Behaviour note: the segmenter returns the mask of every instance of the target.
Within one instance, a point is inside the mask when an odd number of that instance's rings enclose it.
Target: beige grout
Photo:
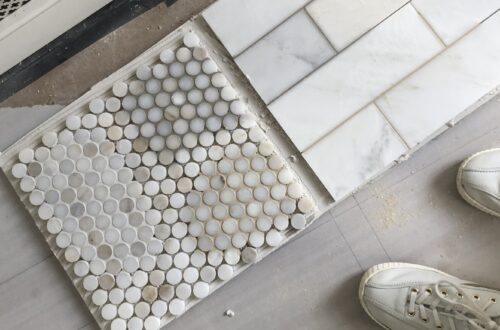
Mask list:
[[[320,69],[324,66],[328,64],[335,57],[354,45],[361,39],[377,27],[404,7],[409,4],[410,0],[403,5],[390,14],[364,33],[359,36],[359,37],[355,39],[349,44],[339,51],[333,56],[320,65],[314,70],[306,75],[298,81],[286,89],[276,97],[266,103],[269,105],[285,94]],[[330,43],[331,44],[330,40],[327,38]]]
[[[298,13],[302,10],[305,10],[306,5],[307,6],[315,0],[309,0],[306,4],[298,9],[288,16],[283,20],[273,27],[267,32],[261,36],[256,40],[250,44],[241,51],[233,55],[231,55],[234,60],[241,55],[251,48],[253,46],[263,39],[268,36],[290,19],[292,17]]]
[[[267,103],[268,108],[277,100],[324,66],[330,62],[335,57],[342,52],[358,42],[362,38],[374,29],[407,5],[410,5],[417,13],[444,47],[441,51],[438,52],[406,75],[394,83],[386,90],[385,90],[340,123],[329,130],[319,138],[301,151],[299,151],[303,154],[320,142],[338,128],[351,119],[365,108],[372,103],[375,104],[379,111],[409,149],[411,149],[399,132],[395,128],[390,120],[386,116],[376,103],[378,99],[379,99],[403,81],[439,56],[444,52],[476,29],[478,25],[477,25],[459,38],[450,44],[446,45],[429,23],[412,4],[411,1],[406,2],[400,7],[357,38],[329,59],[320,65],[313,71],[308,74],[295,83],[290,86],[276,97],[271,100]],[[305,11],[325,37],[326,36],[316,23],[308,11],[306,7],[315,0],[312,0],[297,10],[276,26],[247,47],[242,51],[236,55],[232,56],[234,59],[243,53],[275,30],[290,18],[302,10]],[[484,19],[481,23],[500,11],[499,9]],[[330,44],[331,44],[330,38],[326,38]],[[333,45],[332,48],[337,51]]]
[[[410,3],[411,8],[412,7],[422,20],[433,33],[437,39],[441,42],[443,46],[448,47],[448,46],[437,32],[432,26],[429,21],[425,18],[413,4],[414,3]]]
[[[500,13],[500,8],[496,10],[492,13],[483,19],[478,25],[482,24],[483,23],[487,20],[491,18],[493,16],[498,13]]]
[[[307,5],[305,8],[304,6],[304,11],[307,16],[311,21],[313,25],[318,31],[325,39],[334,51],[336,55],[337,54],[341,51],[338,51],[326,34],[323,30],[317,23],[316,21],[312,16],[307,9]]]
[[[395,127],[386,115],[376,103],[374,100],[372,103],[385,120],[392,129],[397,135],[400,139],[402,143],[406,146],[407,150],[411,150],[411,148],[397,128]]]

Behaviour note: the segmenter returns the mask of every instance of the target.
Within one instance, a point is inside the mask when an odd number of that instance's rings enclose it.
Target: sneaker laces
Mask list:
[[[435,296],[432,295],[432,289],[429,288],[420,293],[418,289],[411,289],[408,304],[408,315],[413,316],[418,312],[421,319],[426,322],[429,320],[428,313],[429,308],[433,318],[437,329],[443,329],[444,325],[440,316],[447,316],[448,323],[451,330],[456,330],[454,319],[464,321],[473,329],[484,330],[500,330],[500,326],[494,321],[490,317],[486,312],[491,305],[495,303],[491,299],[481,310],[477,305],[468,295],[455,284],[447,281],[440,281],[434,285]],[[447,293],[443,288],[447,289],[451,288],[455,289],[461,301],[449,299]],[[428,299],[434,297],[430,304]],[[444,312],[440,309],[444,309]]]

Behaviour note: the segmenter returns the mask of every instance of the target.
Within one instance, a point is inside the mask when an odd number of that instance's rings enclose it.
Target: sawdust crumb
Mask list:
[[[379,187],[375,187],[373,190],[374,197],[382,202],[382,209],[377,216],[381,221],[385,228],[389,228],[395,225],[400,226],[411,219],[415,218],[415,214],[405,209],[400,205],[400,201],[398,196],[392,192],[388,192],[384,191]]]

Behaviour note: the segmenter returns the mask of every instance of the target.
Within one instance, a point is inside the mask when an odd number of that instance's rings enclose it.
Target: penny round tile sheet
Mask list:
[[[58,127],[44,132],[18,152],[8,171],[17,191],[32,213],[36,222],[103,329],[158,329],[232,278],[248,265],[256,262],[270,250],[279,246],[293,233],[306,227],[315,209],[314,201],[263,130],[245,101],[231,84],[197,34],[188,30],[174,46],[158,50],[154,58],[136,65],[129,76],[112,82],[106,91],[81,104],[81,111],[71,113],[62,118]]]

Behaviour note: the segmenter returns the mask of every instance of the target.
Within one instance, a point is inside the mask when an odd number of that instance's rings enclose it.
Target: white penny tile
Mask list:
[[[432,0],[415,0],[411,3],[429,23],[436,32],[447,45],[451,44],[497,10],[500,9],[500,0],[442,0],[438,1]]]
[[[334,46],[338,52],[343,49],[405,4],[409,0],[382,0],[376,1],[354,0],[315,0],[306,7],[307,10]]]
[[[407,150],[404,144],[384,118],[375,105],[371,104],[365,108],[303,154],[306,160],[322,182],[336,200],[341,199],[384,169]]]
[[[116,74],[106,79],[90,92],[48,122],[49,128],[39,127],[0,156],[0,163],[55,254],[79,291],[102,329],[137,329],[156,330],[178,316],[243,270],[247,264],[255,262],[308,224],[316,207],[306,189],[261,128],[248,103],[235,90],[210,53],[214,53],[195,33],[184,28],[184,35],[169,36],[119,72],[129,77],[115,82]],[[255,253],[255,258],[240,256],[247,247]],[[301,219],[298,226],[283,226],[290,219]],[[202,269],[207,261],[211,268],[209,274]],[[147,64],[137,63],[145,57],[152,61]],[[274,229],[275,217],[282,224]],[[283,195],[270,193],[281,188]]]
[[[308,0],[275,0],[271,1],[265,0],[219,0],[208,8],[202,14],[205,19],[229,52],[230,54],[234,56],[240,53],[246,48],[256,41],[310,1]]]
[[[500,29],[500,13],[497,13],[464,38],[387,93],[376,102],[394,126],[410,146],[414,146],[429,137],[447,122],[452,119],[500,84],[500,39],[495,37]]]
[[[235,59],[237,63],[250,80],[253,86],[265,102],[269,102],[306,75],[333,56],[335,52],[329,43],[323,36],[306,12],[300,11]]]
[[[339,54],[326,64],[275,101],[270,104],[270,110],[298,148],[302,151],[309,147],[320,138],[370,102],[376,97],[410,73],[442,49],[442,45],[415,10],[408,5],[397,12],[362,38],[356,43]]]

